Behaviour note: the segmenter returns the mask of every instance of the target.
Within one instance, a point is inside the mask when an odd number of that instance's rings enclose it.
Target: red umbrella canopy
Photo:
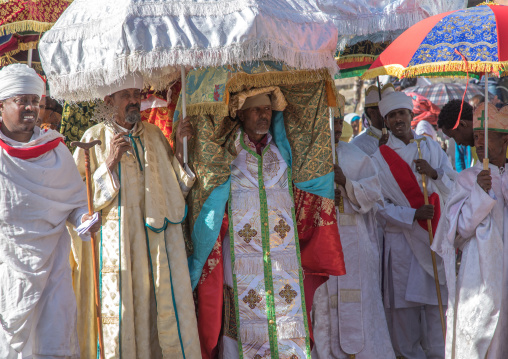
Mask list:
[[[508,33],[508,6],[493,4],[488,4],[466,9],[448,12],[433,16],[418,22],[403,33],[381,54],[364,75],[365,79],[387,74],[401,78],[421,75],[430,76],[462,75],[467,72],[482,73],[508,73],[508,36],[500,36]]]

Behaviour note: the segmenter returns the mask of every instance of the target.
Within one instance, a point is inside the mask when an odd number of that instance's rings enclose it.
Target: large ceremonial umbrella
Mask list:
[[[460,76],[472,73],[485,76],[486,84],[489,74],[502,75],[508,74],[508,36],[500,36],[508,32],[508,6],[493,4],[483,4],[473,8],[443,13],[421,21],[407,30],[394,41],[377,59],[363,77],[370,78],[387,74],[399,77],[430,76]],[[485,107],[485,140],[486,144],[484,166],[488,168],[488,111]],[[485,86],[485,99],[488,103],[488,86]]]
[[[466,84],[456,83],[438,83],[425,86],[414,86],[404,89],[403,92],[408,93],[413,92],[422,95],[437,106],[442,107],[451,100],[456,99],[462,99],[465,92],[465,100],[468,101],[473,97],[477,95],[483,95],[482,90],[479,86],[471,83],[467,85],[467,91],[466,88]]]
[[[53,96],[74,101],[84,101],[101,97],[96,89],[115,83],[130,73],[138,72],[143,76],[146,84],[157,90],[163,88],[180,74],[180,66],[200,67],[229,65],[266,58],[281,61],[296,68],[307,69],[328,68],[333,74],[337,69],[333,56],[337,41],[338,32],[334,26],[312,1],[300,0],[296,1],[280,0],[275,3],[269,0],[243,1],[219,0],[206,0],[202,1],[180,0],[75,0],[41,40],[40,49],[42,63],[52,89]]]
[[[433,76],[464,75],[468,73],[491,73],[506,74],[508,62],[508,36],[499,36],[508,32],[508,6],[487,4],[467,9],[448,12],[433,16],[419,22],[400,35],[377,59],[362,77],[371,78],[381,75],[391,75],[401,78],[419,76]]]

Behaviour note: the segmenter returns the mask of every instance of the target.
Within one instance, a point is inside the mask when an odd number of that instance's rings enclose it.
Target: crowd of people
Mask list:
[[[396,91],[393,85],[371,86],[365,91],[364,115],[334,113],[335,158],[333,198],[319,202],[333,228],[329,247],[309,247],[297,214],[309,203],[295,199],[303,187],[293,182],[291,146],[283,129],[287,98],[277,86],[260,87],[234,94],[229,116],[240,123],[234,135],[230,180],[216,201],[224,204],[220,237],[212,251],[219,254],[201,266],[220,266],[221,288],[214,288],[223,308],[214,312],[205,296],[195,292],[188,261],[183,223],[188,211],[187,195],[202,177],[184,159],[184,138],[192,139],[197,130],[188,117],[181,119],[175,128],[173,148],[159,128],[140,119],[142,79],[134,75],[101,90],[112,117],[91,127],[83,134],[82,143],[101,141],[92,147],[78,146],[73,155],[64,144],[63,136],[54,130],[38,127],[45,84],[32,68],[17,63],[0,69],[0,325],[0,358],[254,358],[307,358],[508,359],[508,247],[504,246],[508,196],[508,182],[505,172],[508,143],[508,111],[475,97],[473,105],[454,99],[439,110],[423,98]],[[451,162],[435,131],[455,140],[462,168]],[[309,282],[302,267],[313,260],[322,279]],[[88,168],[91,174],[91,200],[96,213],[89,214],[85,181]],[[94,303],[94,274],[100,276],[99,308]],[[219,322],[219,333],[203,322],[205,317]],[[96,231],[99,239],[93,249],[88,240]],[[485,108],[488,107],[488,143],[485,134]],[[352,126],[354,139],[344,136],[346,126]],[[93,267],[92,251],[98,255],[98,268]],[[488,170],[481,167],[488,148]],[[415,112],[426,113],[415,122]],[[426,121],[433,115],[437,127]]]

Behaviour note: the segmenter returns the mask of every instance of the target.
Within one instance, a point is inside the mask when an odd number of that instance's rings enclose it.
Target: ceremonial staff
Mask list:
[[[98,335],[100,358],[104,359],[104,347],[102,333],[102,328],[99,285],[98,281],[97,260],[95,250],[95,233],[91,233],[91,246],[93,270],[94,288],[96,310],[96,314]],[[85,156],[85,172],[87,191],[88,209],[89,215],[93,215],[94,211],[93,206],[93,200],[91,178],[90,159],[89,150],[96,145],[101,145],[101,140],[96,140],[88,143],[82,142],[72,142],[70,146],[75,146],[83,149]]]
[[[446,341],[446,329],[444,315],[442,300],[439,281],[435,252],[431,250],[431,254],[433,267],[434,277],[436,287],[438,303],[443,335],[445,343]],[[428,193],[426,183],[426,178],[425,174],[421,174],[422,180],[422,184],[424,197],[424,201],[425,205],[429,205]],[[427,224],[430,244],[432,247],[433,240],[433,236],[431,219],[427,219]],[[420,142],[426,140],[424,136],[423,138],[410,140],[410,142],[414,142],[417,144],[419,159],[423,159],[420,146]]]

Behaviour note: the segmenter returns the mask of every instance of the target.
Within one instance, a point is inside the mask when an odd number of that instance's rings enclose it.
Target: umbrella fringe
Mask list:
[[[135,53],[112,61],[93,71],[83,72],[78,72],[62,76],[57,76],[47,68],[47,76],[53,90],[52,94],[55,98],[73,101],[83,101],[99,98],[97,88],[110,85],[132,72],[139,72],[145,77],[145,84],[152,86],[157,90],[165,88],[175,77],[174,73],[180,69],[172,66],[172,64],[178,63],[190,66],[194,63],[201,62],[206,59],[204,66],[215,67],[252,61],[258,59],[281,61],[292,67],[312,70],[327,69],[329,77],[339,70],[331,52],[303,52],[287,48],[270,39],[266,40],[257,40],[238,46],[231,46],[226,48],[207,50],[166,50],[147,53]]]
[[[469,61],[466,63],[462,61],[449,61],[451,62],[432,63],[413,66],[406,68],[403,72],[403,77],[415,77],[419,75],[432,73],[455,72],[496,73],[500,71],[505,72],[508,67],[508,61],[504,62],[495,62]]]
[[[362,35],[371,34],[379,31],[379,29],[383,29],[383,31],[391,31],[408,28],[413,25],[422,20],[428,18],[429,14],[419,7],[416,11],[412,9],[404,12],[393,12],[388,14],[376,13],[366,14],[353,19],[347,16],[342,17],[338,16],[332,18],[338,29],[340,35]]]
[[[407,78],[416,77],[422,75],[431,76],[435,73],[438,76],[442,77],[444,73],[448,73],[451,78],[454,72],[458,73],[462,72],[479,73],[492,73],[496,74],[500,72],[504,73],[508,72],[508,61],[498,62],[494,62],[468,61],[467,64],[462,61],[449,61],[451,62],[428,63],[405,68],[401,65],[392,65],[382,66],[367,70],[362,77],[364,79],[368,79],[383,75],[388,75],[395,76],[399,78]]]
[[[30,31],[37,32],[43,32],[47,31],[52,27],[54,23],[40,22],[32,20],[25,20],[27,21],[22,21],[11,23],[6,24],[0,26],[0,35],[5,35],[14,33]]]

